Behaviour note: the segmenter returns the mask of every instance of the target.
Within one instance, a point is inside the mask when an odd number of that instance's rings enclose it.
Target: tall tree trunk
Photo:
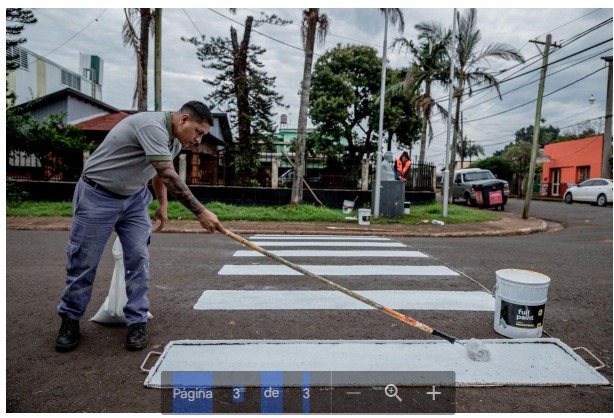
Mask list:
[[[449,196],[452,196],[451,192],[452,190],[455,167],[456,151],[458,142],[459,130],[459,123],[461,103],[464,81],[459,79],[459,87],[455,93],[456,97],[456,102],[455,117],[453,121],[454,125],[453,135],[453,139],[450,152],[449,172],[450,180],[450,192]]]
[[[244,36],[239,46],[236,29],[231,28],[231,39],[233,47],[234,61],[234,84],[237,101],[239,148],[239,159],[238,170],[245,172],[246,169],[251,176],[255,175],[255,171],[256,167],[252,164],[254,156],[251,135],[251,121],[248,94],[249,96],[249,89],[247,81],[247,67],[249,47],[249,43],[253,21],[253,16],[248,16],[245,23]],[[251,178],[242,178],[242,182]]]
[[[419,164],[424,164],[426,152],[427,142],[427,137],[428,123],[430,119],[431,110],[432,108],[431,103],[431,99],[430,95],[431,85],[430,81],[425,82],[425,88],[424,97],[430,101],[426,105],[423,110],[423,116],[421,130],[420,149]]]
[[[297,132],[296,152],[295,159],[295,165],[290,205],[295,206],[301,204],[303,200],[303,177],[306,171],[305,156],[306,132],[307,118],[311,84],[311,73],[316,32],[319,10],[311,8],[309,11],[307,30],[305,42],[305,57],[303,74]]]
[[[148,59],[149,39],[149,35],[152,16],[150,8],[140,8],[140,46],[138,55],[139,67],[140,67],[138,77],[137,109],[140,111],[147,111],[148,70]]]

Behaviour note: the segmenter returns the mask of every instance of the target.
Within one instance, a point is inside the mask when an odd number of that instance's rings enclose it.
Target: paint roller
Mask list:
[[[448,335],[410,317],[399,312],[384,306],[357,293],[339,285],[329,280],[288,261],[283,258],[264,249],[244,238],[232,232],[227,230],[226,235],[236,241],[286,266],[307,276],[315,279],[326,285],[374,308],[399,320],[421,330],[443,339],[453,344],[456,343],[462,345],[466,349],[471,360],[485,362],[490,360],[490,353],[486,347],[478,340],[473,338],[466,342],[461,341],[455,337]]]

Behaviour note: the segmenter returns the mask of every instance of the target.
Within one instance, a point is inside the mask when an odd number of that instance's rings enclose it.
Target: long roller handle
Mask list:
[[[453,343],[457,340],[457,338],[447,335],[436,330],[427,325],[397,311],[384,306],[353,291],[339,285],[327,279],[305,269],[283,258],[264,249],[244,238],[228,230],[226,235],[238,242],[292,269],[317,280],[326,285],[368,305],[405,323]]]

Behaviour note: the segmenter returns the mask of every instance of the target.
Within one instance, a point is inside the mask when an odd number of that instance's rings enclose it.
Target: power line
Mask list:
[[[300,51],[304,53],[304,49],[289,44],[285,42],[279,40],[252,28],[252,32],[257,33],[265,37],[281,44]],[[209,8],[208,10],[209,10],[215,13],[224,18],[244,27],[245,27],[245,25],[231,18],[220,13],[213,9]],[[321,55],[314,52],[314,55],[316,55],[320,56]]]
[[[512,111],[532,103],[538,99],[535,99],[520,105],[504,111],[500,112],[484,117],[476,119],[471,120],[467,120],[464,122],[469,123],[474,122],[492,117]],[[547,97],[568,87],[590,76],[594,75],[594,74],[607,68],[608,67],[603,67],[577,80],[549,93],[544,95],[543,97]]]
[[[606,52],[611,50],[613,48],[608,48],[593,55],[589,57],[585,58],[566,67],[554,72],[548,74],[546,77],[550,77],[561,72],[580,64],[596,57]],[[512,90],[506,92],[500,95],[503,96],[512,93],[538,81],[540,81],[536,79],[518,87]],[[462,110],[466,111],[473,108],[493,100],[498,97],[494,97],[475,104],[474,104]]]
[[[97,20],[105,13],[107,9],[102,9],[104,10],[84,27],[68,39],[48,53],[42,56],[46,57],[54,52],[64,45],[69,42],[84,31],[92,24],[99,21]]]

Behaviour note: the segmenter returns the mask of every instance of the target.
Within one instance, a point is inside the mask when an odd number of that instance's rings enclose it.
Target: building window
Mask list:
[[[580,183],[590,178],[590,166],[581,166],[583,167],[578,167],[578,183]]]
[[[81,89],[81,81],[80,77],[72,73],[62,69],[61,74],[61,83],[76,90],[80,91]]]

